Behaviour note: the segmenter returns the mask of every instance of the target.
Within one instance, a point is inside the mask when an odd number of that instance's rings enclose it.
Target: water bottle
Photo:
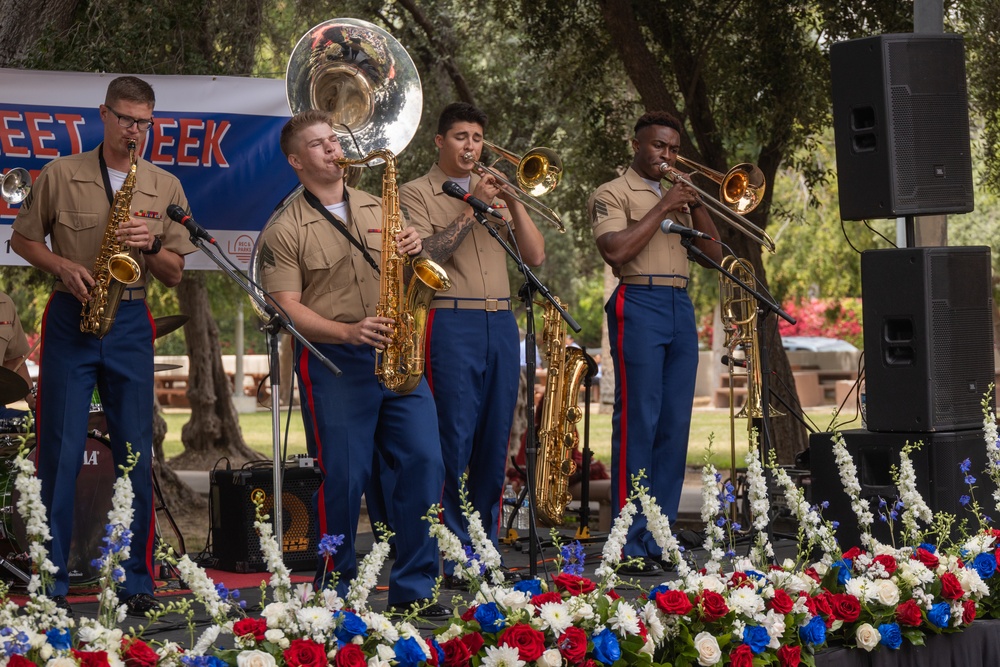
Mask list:
[[[507,484],[502,497],[502,530],[506,531],[513,513],[516,507],[517,500],[517,496],[513,489],[513,485]]]
[[[516,521],[516,529],[525,533],[529,530],[530,518],[530,507],[527,494],[526,494],[520,505]]]

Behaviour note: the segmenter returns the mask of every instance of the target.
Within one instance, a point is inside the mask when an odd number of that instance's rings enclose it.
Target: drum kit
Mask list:
[[[92,398],[83,464],[77,480],[74,510],[74,529],[67,566],[71,588],[93,585],[98,580],[98,572],[91,562],[98,553],[104,533],[104,522],[112,505],[111,491],[115,480],[115,468],[107,432],[107,424],[96,388]],[[15,583],[28,583],[31,567],[24,521],[16,509],[18,494],[14,486],[16,476],[13,461],[23,444],[33,462],[36,454],[30,416],[0,419],[0,578]],[[26,397],[29,392],[28,382],[14,371],[0,366],[0,406],[14,403]],[[172,332],[184,325],[189,317],[185,315],[173,315],[154,319],[157,338]],[[175,365],[154,365],[155,372]]]

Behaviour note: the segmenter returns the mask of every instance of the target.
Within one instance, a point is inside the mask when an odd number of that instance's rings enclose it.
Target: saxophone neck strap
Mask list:
[[[361,244],[359,240],[353,236],[341,221],[322,205],[318,198],[306,188],[303,188],[303,195],[307,203],[311,206],[325,218],[356,248],[361,252],[363,256],[377,274],[380,274],[380,267],[365,247]],[[347,199],[347,193],[345,188],[345,202]]]
[[[113,206],[114,196],[114,190],[111,184],[107,164],[103,155],[103,142],[99,148],[98,153],[100,169],[109,204]]]

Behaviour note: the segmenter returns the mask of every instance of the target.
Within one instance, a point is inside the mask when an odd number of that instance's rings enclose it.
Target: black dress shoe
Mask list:
[[[445,574],[442,579],[441,587],[445,589],[454,590],[467,590],[469,587],[469,581],[464,579],[459,579],[458,576]]]
[[[619,567],[617,574],[627,576],[653,576],[663,573],[663,570],[657,561],[649,557],[638,557],[631,559],[631,563],[627,562]]]
[[[55,604],[57,608],[65,610],[67,614],[70,618],[74,618],[74,613],[71,606],[68,602],[67,598],[61,595],[57,595],[52,597],[51,599]]]
[[[451,607],[437,603],[433,603],[428,599],[421,599],[409,602],[390,604],[387,608],[387,613],[391,615],[398,615],[403,616],[410,615],[414,605],[420,609],[414,614],[419,618],[434,620],[441,620],[452,616],[453,611]]]
[[[153,596],[147,593],[138,593],[128,598],[125,602],[128,614],[132,616],[144,617],[148,612],[160,610],[162,606]]]

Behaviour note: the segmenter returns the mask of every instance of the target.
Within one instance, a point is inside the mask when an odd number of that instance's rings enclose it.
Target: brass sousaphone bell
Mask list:
[[[20,204],[27,196],[30,191],[31,185],[31,178],[30,174],[26,169],[18,167],[10,170],[0,180],[0,196],[10,205]]]

